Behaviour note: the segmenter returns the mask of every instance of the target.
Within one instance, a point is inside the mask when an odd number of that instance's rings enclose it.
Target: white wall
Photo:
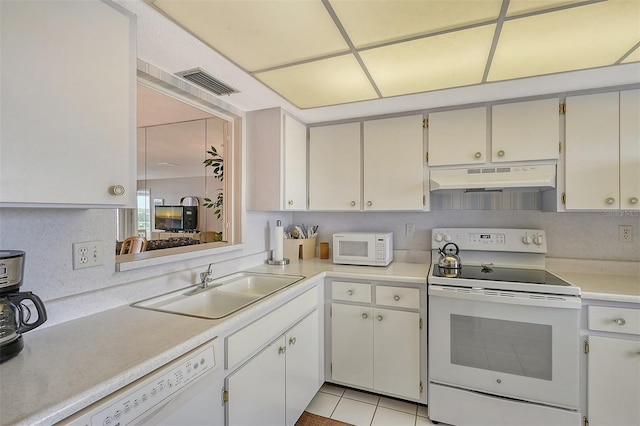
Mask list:
[[[452,210],[446,211],[407,213],[375,213],[369,212],[321,213],[299,212],[293,214],[293,220],[296,224],[303,223],[307,226],[319,224],[319,241],[331,241],[332,233],[346,231],[392,231],[394,235],[394,250],[430,250],[431,229],[435,227],[472,227],[527,228],[542,229],[546,231],[549,257],[640,261],[640,214],[636,212],[560,213],[546,213],[539,211],[522,211]],[[633,225],[633,243],[618,243],[618,225]],[[406,223],[414,223],[416,235],[412,238],[405,237],[405,227]]]
[[[287,222],[290,217],[277,213],[266,213],[254,212],[246,213],[243,225],[246,237],[243,249],[229,253],[122,272],[115,272],[115,209],[90,210],[68,209],[0,208],[0,250],[22,250],[26,252],[25,271],[21,290],[34,292],[44,301],[49,315],[48,326],[113,307],[130,303],[193,284],[197,273],[206,269],[208,263],[214,263],[214,275],[219,276],[234,272],[238,268],[246,268],[263,262],[270,247],[271,229],[277,218]],[[105,262],[103,266],[79,270],[72,270],[72,242],[103,241]]]

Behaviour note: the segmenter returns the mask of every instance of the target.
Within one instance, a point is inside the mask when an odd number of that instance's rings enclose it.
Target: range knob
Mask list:
[[[437,242],[440,242],[444,239],[443,238],[442,234],[439,234],[439,233],[434,236],[434,240]]]
[[[543,244],[544,243],[544,239],[542,235],[537,235],[533,237],[533,240],[534,244],[539,246]]]
[[[452,241],[452,237],[451,236],[447,234],[447,235],[444,236],[444,240],[447,242],[451,242]]]
[[[522,242],[526,245],[528,245],[532,243],[532,238],[527,234],[526,233],[524,237],[522,237]]]

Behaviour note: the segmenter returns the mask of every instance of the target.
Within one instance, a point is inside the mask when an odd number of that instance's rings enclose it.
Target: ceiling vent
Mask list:
[[[235,93],[239,93],[239,91],[218,80],[205,72],[199,68],[189,70],[176,73],[176,75],[185,79],[217,95],[230,95]]]

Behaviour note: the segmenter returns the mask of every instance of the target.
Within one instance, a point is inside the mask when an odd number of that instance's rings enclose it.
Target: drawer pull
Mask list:
[[[608,204],[611,205],[615,203],[615,198],[611,197],[607,197],[605,201],[607,205]]]
[[[282,346],[280,348],[279,346],[279,350],[278,353],[280,354],[284,354],[286,351],[286,347]]]
[[[624,326],[626,324],[626,320],[622,318],[616,318],[618,319],[614,319],[615,324],[619,325],[620,326]]]
[[[396,301],[399,301],[400,300],[400,296],[398,295],[396,295],[392,298]]]
[[[378,315],[377,318],[378,321],[382,321],[383,320],[383,316],[382,315]]]
[[[363,319],[367,319],[368,318],[368,314],[367,313],[363,313],[362,316]]]
[[[354,291],[350,289],[350,290],[347,291],[347,293],[350,297],[351,296],[354,294]]]
[[[289,345],[295,345],[297,340],[296,339],[295,337],[291,337],[289,340]]]

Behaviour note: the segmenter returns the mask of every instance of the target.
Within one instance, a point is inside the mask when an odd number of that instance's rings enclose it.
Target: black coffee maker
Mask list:
[[[24,271],[25,252],[14,250],[0,250],[0,363],[18,355],[24,346],[22,334],[39,326],[45,322],[47,318],[44,305],[40,298],[31,292],[19,292]],[[34,309],[37,316],[33,319]]]

